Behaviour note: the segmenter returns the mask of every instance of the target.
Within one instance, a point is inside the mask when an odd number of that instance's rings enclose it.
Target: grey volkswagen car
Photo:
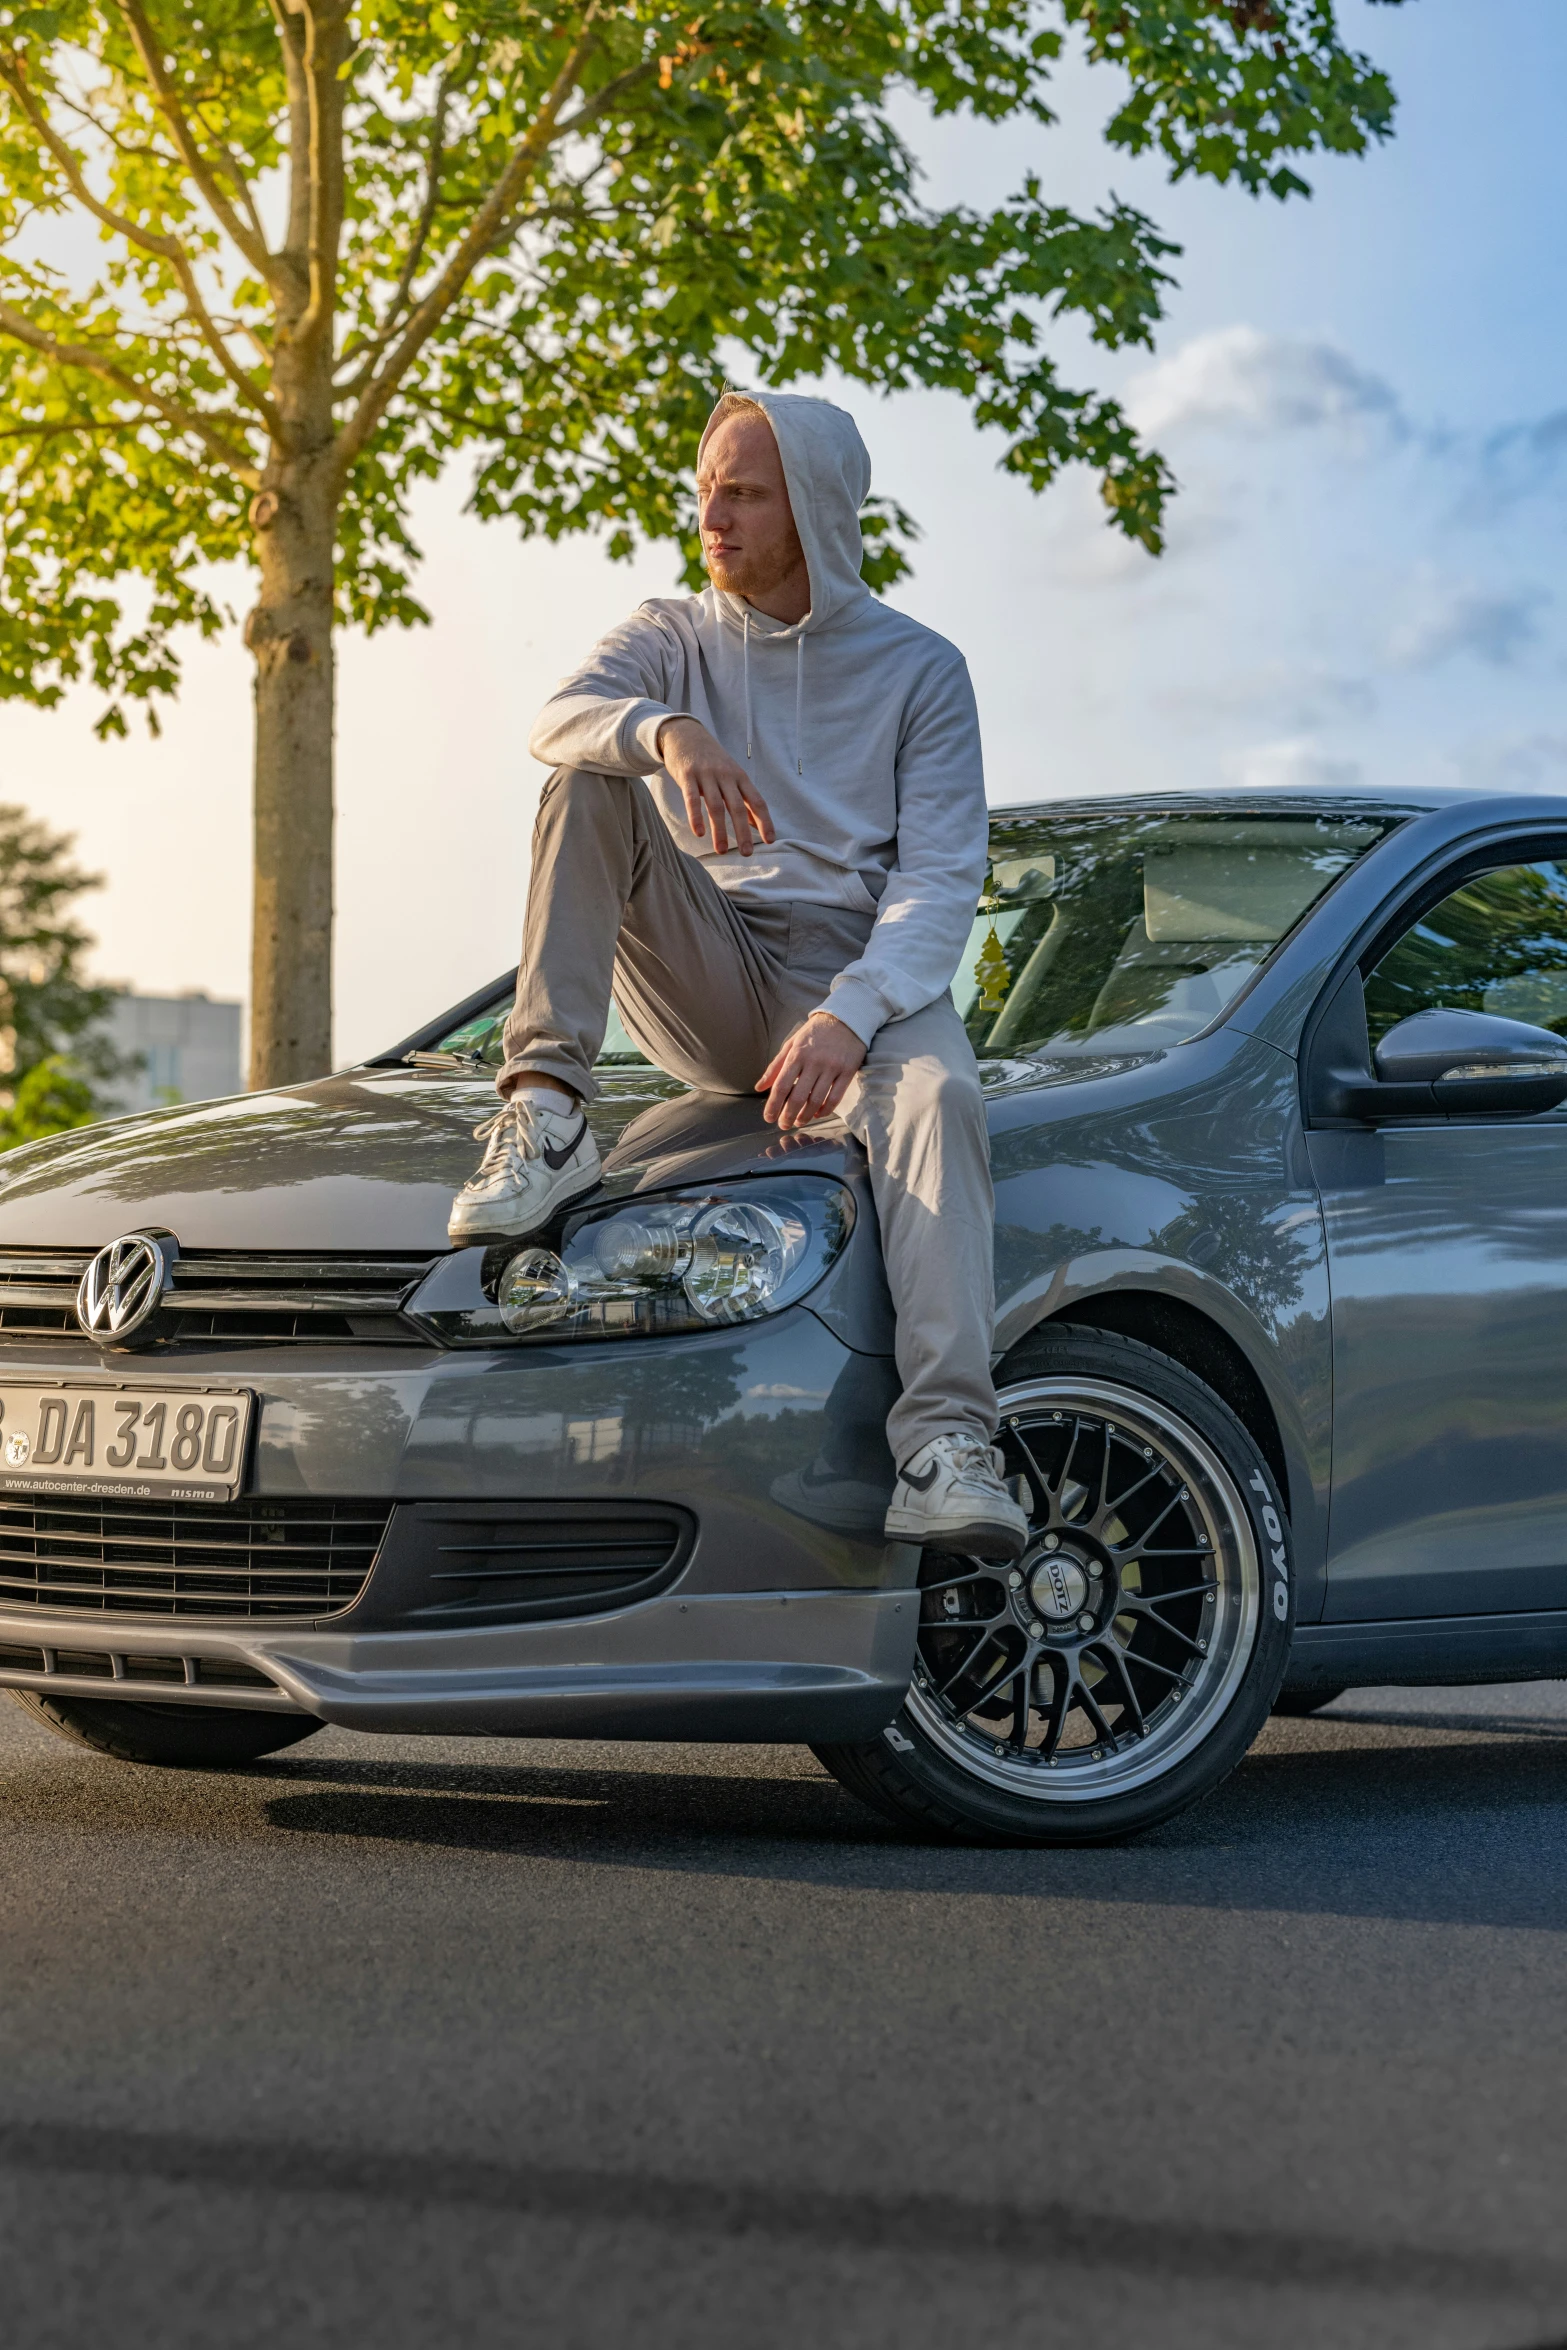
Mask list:
[[[0,1682],[59,1732],[129,1761],[219,1764],[254,1760],[333,1722],[371,1731],[806,1742],[857,1795],[925,1833],[1055,1843],[1119,1836],[1171,1815],[1234,1767],[1272,1707],[1304,1711],[1354,1683],[1477,1681],[1567,1672],[1567,800],[1221,792],[1003,809],[959,994],[985,1072],[994,1144],[1001,1440],[1033,1531],[1018,1564],[885,1544],[892,1325],[863,1165],[837,1125],[779,1136],[751,1100],[688,1093],[610,1037],[597,1124],[604,1184],[526,1245],[450,1249],[448,1200],[469,1169],[512,982],[502,977],[375,1060],[310,1085],[125,1119],[21,1149],[0,1162]]]

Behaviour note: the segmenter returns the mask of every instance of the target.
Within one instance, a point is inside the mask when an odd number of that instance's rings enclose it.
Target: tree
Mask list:
[[[95,1122],[101,1111],[92,1087],[63,1058],[51,1056],[30,1069],[13,1090],[9,1108],[0,1108],[0,1152]]]
[[[1046,347],[1051,320],[1074,312],[1104,348],[1150,342],[1174,246],[1119,200],[1087,219],[1049,201],[1037,174],[994,211],[927,207],[888,104],[908,91],[934,111],[1050,124],[1050,71],[1070,33],[1122,76],[1111,144],[1278,197],[1305,188],[1289,160],[1312,150],[1359,151],[1391,126],[1387,81],[1340,40],[1333,0],[664,0],[54,0],[0,11],[0,530],[0,692],[49,705],[84,675],[105,691],[104,732],[177,688],[179,631],[224,626],[209,567],[239,557],[254,567],[255,899],[252,980],[253,1084],[314,1074],[329,1062],[334,625],[419,622],[409,493],[465,446],[474,453],[473,509],[548,536],[599,528],[615,555],[662,537],[696,557],[687,473],[701,424],[737,355],[772,385],[835,371],[872,387],[944,386],[1006,442],[1002,462],[1038,491],[1070,462],[1098,470],[1112,523],[1154,551],[1171,477],[1110,397],[1063,383]],[[869,516],[871,584],[899,576],[910,519],[886,504]],[[91,283],[63,261],[89,223],[110,255]]]
[[[73,914],[74,900],[101,884],[101,877],[84,873],[71,862],[72,837],[54,833],[18,806],[0,806],[0,1149],[91,1121],[102,1111],[93,1083],[111,1080],[127,1066],[101,1028],[113,991],[86,982],[80,967],[92,941]]]

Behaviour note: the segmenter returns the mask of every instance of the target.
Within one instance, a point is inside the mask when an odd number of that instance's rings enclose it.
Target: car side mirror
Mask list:
[[[1532,1116],[1554,1108],[1567,1099],[1567,1039],[1519,1021],[1467,1010],[1439,1008],[1416,1013],[1389,1030],[1372,1057],[1377,1083],[1346,1088],[1345,1109],[1349,1115],[1375,1124],[1407,1116]]]

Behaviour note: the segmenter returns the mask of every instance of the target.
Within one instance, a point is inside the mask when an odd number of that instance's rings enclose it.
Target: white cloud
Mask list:
[[[1228,484],[1183,474],[1179,493],[1166,509],[1167,546],[1158,559],[1109,523],[1098,480],[1085,466],[1070,469],[1038,510],[1037,541],[1051,580],[1062,586],[1114,591],[1141,590],[1158,594],[1170,573],[1193,558],[1209,557],[1234,537],[1241,524]]]
[[[1400,406],[1391,388],[1327,342],[1297,340],[1238,324],[1195,339],[1135,379],[1128,392],[1127,409],[1139,429],[1154,436],[1196,426],[1238,426],[1257,433],[1377,420],[1402,431]]]
[[[1318,791],[1356,785],[1364,779],[1359,762],[1331,757],[1308,738],[1290,738],[1247,748],[1229,757],[1224,764],[1232,779],[1246,787],[1287,790]]]
[[[1386,639],[1386,657],[1393,668],[1426,669],[1457,656],[1469,654],[1497,668],[1510,665],[1538,636],[1538,610],[1551,599],[1545,591],[1532,586],[1503,592],[1469,583],[1444,581],[1428,576],[1413,592],[1407,610],[1392,626]]]

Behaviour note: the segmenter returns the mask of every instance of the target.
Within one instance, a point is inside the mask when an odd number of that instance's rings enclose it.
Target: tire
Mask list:
[[[898,1717],[872,1742],[814,1750],[840,1783],[900,1825],[939,1840],[1050,1846],[1116,1841],[1165,1821],[1212,1791],[1239,1764],[1271,1712],[1289,1655],[1294,1596],[1289,1532],[1281,1493],[1252,1436],[1225,1403],[1186,1367],[1136,1340],[1068,1327],[1027,1341],[1007,1366],[998,1443],[1027,1484],[1031,1543],[1017,1567],[926,1550],[918,1576],[922,1595],[914,1677]]]
[[[1272,1712],[1278,1716],[1297,1718],[1309,1716],[1331,1703],[1344,1692],[1345,1685],[1333,1685],[1322,1687],[1281,1689],[1274,1701]]]
[[[302,1741],[324,1726],[319,1721],[278,1713],[234,1709],[64,1697],[16,1688],[9,1691],[19,1704],[62,1737],[124,1762],[179,1767],[207,1768],[243,1765]]]

